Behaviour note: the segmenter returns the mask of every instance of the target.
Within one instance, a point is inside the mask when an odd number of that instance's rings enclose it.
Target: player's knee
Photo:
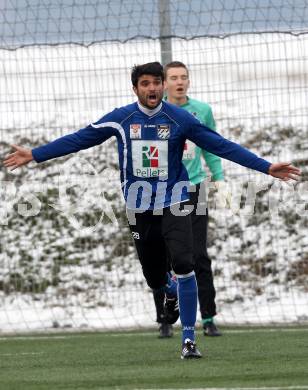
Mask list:
[[[179,258],[175,261],[173,261],[173,269],[175,273],[175,274],[182,275],[188,274],[192,272],[194,268],[192,259],[188,257],[182,257],[184,258]]]

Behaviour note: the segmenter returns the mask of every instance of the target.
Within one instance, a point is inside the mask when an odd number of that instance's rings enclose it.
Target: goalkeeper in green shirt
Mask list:
[[[218,181],[224,179],[222,166],[220,158],[198,147],[187,139],[183,154],[183,162],[188,172],[190,181],[196,188],[196,192],[190,192],[191,204],[195,206],[194,210],[191,214],[194,240],[194,252],[195,270],[198,287],[198,296],[204,334],[211,336],[220,336],[221,334],[214,322],[213,318],[216,315],[215,292],[211,262],[207,252],[207,239],[208,211],[206,205],[206,199],[201,196],[205,194],[204,187],[204,181],[206,177],[206,173],[202,165],[202,156],[211,173],[211,181]],[[166,65],[164,69],[165,75],[165,82],[166,100],[188,111],[208,127],[215,130],[215,123],[211,108],[208,104],[198,101],[187,96],[187,91],[189,87],[189,73],[187,67],[181,62],[175,61]],[[160,337],[172,337],[172,325],[167,324],[164,320],[163,302],[164,298],[163,294],[156,292],[154,298],[157,314],[157,320],[160,325]],[[196,208],[198,201],[199,197],[198,211],[196,214]]]

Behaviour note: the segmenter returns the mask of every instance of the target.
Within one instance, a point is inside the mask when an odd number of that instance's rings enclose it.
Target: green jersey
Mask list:
[[[223,180],[224,178],[221,160],[219,157],[200,148],[190,141],[186,139],[183,155],[183,162],[188,172],[190,182],[195,185],[201,183],[206,177],[206,172],[202,166],[201,155],[202,155],[211,173],[211,177],[213,181]],[[202,123],[213,130],[216,130],[216,127],[211,108],[208,104],[187,97],[187,102],[183,105],[179,106],[189,112],[197,118]]]

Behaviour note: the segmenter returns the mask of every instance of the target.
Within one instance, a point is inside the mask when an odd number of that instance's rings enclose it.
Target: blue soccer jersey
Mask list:
[[[113,136],[117,137],[118,144],[119,162],[123,192],[127,207],[131,209],[139,208],[143,210],[152,209],[161,209],[188,199],[188,193],[189,181],[186,169],[182,162],[183,151],[186,139],[190,140],[200,147],[214,154],[260,172],[268,173],[270,163],[237,144],[227,140],[201,123],[189,113],[183,109],[163,101],[155,110],[149,110],[135,103],[117,109],[107,114],[96,122],[72,134],[67,135],[45,145],[32,150],[34,161],[41,162],[72,153],[100,144]]]

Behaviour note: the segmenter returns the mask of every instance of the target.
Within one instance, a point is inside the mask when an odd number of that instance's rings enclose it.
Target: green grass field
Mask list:
[[[0,390],[87,390],[106,389],[115,390],[148,389],[206,389],[210,388],[237,389],[242,388],[308,389],[308,328],[260,329],[247,328],[225,329],[223,336],[218,338],[206,338],[198,332],[197,343],[205,358],[198,360],[186,361],[180,360],[180,333],[176,331],[175,338],[161,340],[157,338],[157,331],[139,332],[64,334],[18,337],[0,337]]]

